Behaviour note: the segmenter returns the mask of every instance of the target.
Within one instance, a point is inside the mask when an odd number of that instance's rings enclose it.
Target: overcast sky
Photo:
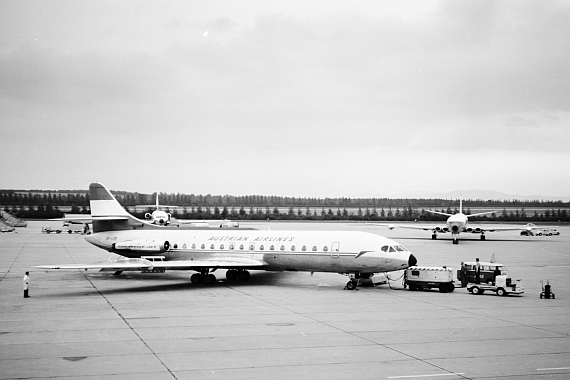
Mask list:
[[[0,189],[85,189],[96,180],[115,190],[215,194],[254,194],[317,197],[391,196],[413,192],[444,192],[459,189],[485,189],[524,195],[570,195],[570,2],[564,1],[156,1],[0,1]]]

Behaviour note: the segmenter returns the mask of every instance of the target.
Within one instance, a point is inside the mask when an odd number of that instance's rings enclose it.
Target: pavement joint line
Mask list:
[[[265,302],[273,306],[279,307],[292,313],[312,320],[318,323],[325,325],[334,329],[352,336],[360,340],[366,341],[373,345],[380,346],[392,351],[399,353],[399,354],[419,361],[429,366],[437,368],[443,371],[450,372],[442,367],[436,365],[424,359],[421,359],[409,354],[400,351],[388,346],[355,334],[355,333],[344,330],[323,321],[320,321],[312,317],[307,316],[283,306],[277,305],[267,300],[258,298],[251,294],[245,293],[238,290],[230,286],[227,286],[235,291],[242,293],[254,298]],[[459,375],[457,376],[464,377]]]
[[[172,377],[173,379],[177,379],[176,375],[170,369],[151,348],[146,342],[136,331],[129,323],[124,317],[114,306],[106,297],[95,285],[91,280],[86,274],[85,272],[82,272],[84,276],[91,285],[103,298],[114,311],[123,321],[135,335],[152,354],[156,358]]]
[[[433,374],[413,375],[392,376],[386,377],[389,379],[393,379],[412,378],[418,378],[433,377],[452,376],[456,376],[465,375],[465,373],[448,373],[444,374]]]

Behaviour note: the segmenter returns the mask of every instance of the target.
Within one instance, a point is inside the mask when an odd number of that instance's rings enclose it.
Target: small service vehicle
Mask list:
[[[404,276],[404,288],[408,287],[410,291],[438,288],[441,293],[451,292],[455,289],[453,275],[453,269],[445,267],[432,267],[414,266],[406,269]]]
[[[48,227],[42,227],[42,233],[46,233],[49,234],[53,232],[54,233],[58,234],[62,232],[62,230],[57,228],[55,229],[50,226],[46,226]]]
[[[494,282],[495,275],[495,271],[497,271],[497,274],[504,275],[508,274],[506,269],[504,265],[499,263],[485,262],[479,262],[480,266],[480,270],[479,281],[476,280],[476,274],[477,262],[465,262],[464,264],[467,266],[468,282],[477,282],[491,284]],[[457,279],[461,278],[460,269],[457,272]]]
[[[524,293],[524,288],[522,284],[521,280],[513,280],[509,277],[505,275],[496,276],[495,282],[491,284],[481,283],[482,284],[470,283],[467,286],[468,293],[469,292],[477,295],[482,294],[486,291],[491,291],[495,292],[499,296],[505,296],[511,294],[520,294]]]

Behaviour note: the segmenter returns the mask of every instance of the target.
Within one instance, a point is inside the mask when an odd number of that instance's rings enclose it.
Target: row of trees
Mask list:
[[[251,195],[242,196],[222,195],[200,195],[175,193],[158,193],[160,204],[177,206],[228,207],[237,206],[252,207],[299,207],[352,208],[357,207],[382,208],[403,208],[408,207],[419,208],[423,207],[432,208],[448,207],[450,199],[362,198],[318,198]],[[73,205],[84,206],[89,206],[89,194],[85,191],[46,191],[0,190],[0,204],[12,206],[47,205],[68,207]],[[520,200],[493,200],[471,199],[464,201],[464,205],[472,207],[486,207],[529,208],[533,207],[544,208],[570,208],[570,202],[536,200],[532,201]],[[113,191],[114,196],[124,205],[129,206],[154,204],[156,200],[156,194],[145,194],[121,191]]]
[[[181,219],[218,219],[247,220],[294,220],[337,221],[343,220],[356,221],[437,221],[444,222],[447,217],[426,212],[425,209],[415,209],[410,206],[402,208],[359,208],[355,211],[350,211],[346,208],[312,208],[290,207],[285,213],[276,207],[229,207],[191,206],[171,213],[174,218]],[[513,210],[503,209],[502,212],[469,218],[471,221],[502,222],[570,222],[569,212],[565,209],[558,209],[546,210],[540,213],[536,211],[527,214],[524,208]],[[4,211],[9,212],[20,218],[29,219],[43,219],[64,217],[64,213],[57,206],[22,206],[4,207]],[[89,209],[84,206],[80,208],[74,205],[70,211],[75,214],[89,214]],[[151,210],[132,212],[126,205],[125,208],[135,216],[142,219],[145,213],[154,211]],[[457,211],[449,208],[440,212],[452,213]]]

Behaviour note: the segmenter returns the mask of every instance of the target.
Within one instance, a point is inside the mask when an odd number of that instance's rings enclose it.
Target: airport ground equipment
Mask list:
[[[479,282],[476,278],[476,272],[477,264],[474,260],[473,262],[467,262],[463,263],[467,266],[468,282],[478,283],[477,282],[489,284],[489,285],[493,284],[496,270],[500,271],[500,275],[508,275],[507,271],[504,265],[500,263],[488,262],[479,262],[480,266]],[[460,268],[457,272],[457,278],[460,278]]]
[[[451,292],[455,289],[453,275],[453,269],[445,267],[432,267],[414,266],[406,269],[404,276],[404,288],[408,287],[410,291],[437,288],[438,288],[441,293]]]
[[[555,294],[551,292],[551,286],[548,280],[546,285],[543,284],[543,281],[541,281],[542,287],[542,293],[540,294],[540,298],[543,299],[555,299]]]
[[[60,229],[55,229],[50,226],[46,227],[42,227],[42,233],[46,233],[49,234],[53,232],[54,233],[58,234],[62,232],[62,230]]]
[[[477,295],[482,294],[486,291],[491,291],[495,292],[499,296],[505,296],[511,294],[520,294],[524,293],[524,288],[522,284],[521,280],[513,280],[509,277],[505,275],[496,276],[495,284],[489,284],[483,283],[479,284],[475,283],[469,283],[467,286],[468,293],[469,292]]]

